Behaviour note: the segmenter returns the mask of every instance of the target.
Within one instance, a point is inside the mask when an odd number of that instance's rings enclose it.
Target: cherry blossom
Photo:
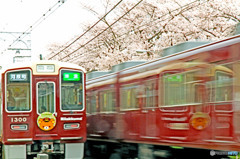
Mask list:
[[[128,13],[128,12],[138,1],[132,0],[121,2],[116,8],[99,23],[89,31],[81,38],[76,42],[66,49],[64,49],[67,44],[52,44],[49,48],[51,53],[45,58],[75,63],[84,67],[87,71],[98,70],[109,70],[113,65],[132,60],[152,60],[160,57],[163,49],[174,45],[188,41],[214,41],[223,39],[234,34],[236,24],[240,21],[240,4],[238,0],[166,0],[144,0]],[[100,13],[95,9],[87,5],[87,1],[83,4],[88,11],[95,15],[100,19],[105,13],[119,1],[116,0],[103,0],[104,12]],[[86,31],[93,24],[87,23],[84,26]],[[127,14],[120,19],[119,18],[127,12]]]

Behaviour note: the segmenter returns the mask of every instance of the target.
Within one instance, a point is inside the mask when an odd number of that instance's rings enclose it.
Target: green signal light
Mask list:
[[[63,73],[63,81],[80,81],[81,77],[80,73],[70,72],[65,72],[67,73]]]
[[[170,146],[171,148],[176,149],[185,149],[183,147],[177,146]]]

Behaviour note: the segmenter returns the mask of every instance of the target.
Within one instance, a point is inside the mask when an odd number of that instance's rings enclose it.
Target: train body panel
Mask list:
[[[240,126],[238,123],[240,112],[239,110],[240,78],[239,68],[240,64],[240,37],[236,36],[221,41],[212,43],[146,63],[145,63],[110,74],[87,80],[88,132],[89,141],[96,141],[92,143],[108,146],[107,143],[120,142],[118,146],[128,143],[136,144],[134,147],[139,150],[159,145],[176,146],[204,149],[209,149],[233,151],[240,151]],[[141,144],[147,144],[147,147],[135,146]]]

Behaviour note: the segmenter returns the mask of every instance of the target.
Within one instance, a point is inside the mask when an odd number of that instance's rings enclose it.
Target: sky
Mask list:
[[[39,54],[43,54],[44,57],[47,53],[47,46],[53,43],[62,43],[71,41],[75,37],[83,32],[82,26],[87,23],[95,23],[98,19],[92,14],[82,7],[81,0],[61,0],[58,5],[62,4],[62,1],[66,1],[59,7],[52,8],[57,10],[53,12],[49,12],[47,11],[59,1],[57,0],[0,0],[0,53],[3,52],[3,54],[0,54],[0,62],[5,61],[12,58],[13,51],[10,52],[2,51],[7,49],[5,48],[11,44],[12,44],[11,40],[16,39],[14,38],[9,41],[5,40],[14,35],[7,34],[4,32],[25,32],[26,30],[30,31],[30,26],[35,26],[34,23],[41,18],[42,18],[44,13],[47,13],[44,20],[31,31],[31,42],[30,42],[32,51],[31,55],[33,59],[39,58]],[[94,2],[90,0],[88,5],[97,7],[100,0],[95,0]]]

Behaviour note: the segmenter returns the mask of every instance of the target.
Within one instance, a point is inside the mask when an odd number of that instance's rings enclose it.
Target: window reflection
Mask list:
[[[39,83],[38,84],[38,113],[49,112],[54,113],[55,109],[55,98],[54,100],[55,94],[54,87],[54,83],[41,82]]]
[[[31,99],[30,86],[30,71],[26,70],[24,71],[19,71],[11,72],[7,73],[6,99],[7,109],[9,111],[28,111],[31,109],[31,105],[30,103]]]
[[[66,70],[62,70],[61,73],[61,106],[62,110],[82,110],[83,108],[83,89],[82,76],[82,72]]]

